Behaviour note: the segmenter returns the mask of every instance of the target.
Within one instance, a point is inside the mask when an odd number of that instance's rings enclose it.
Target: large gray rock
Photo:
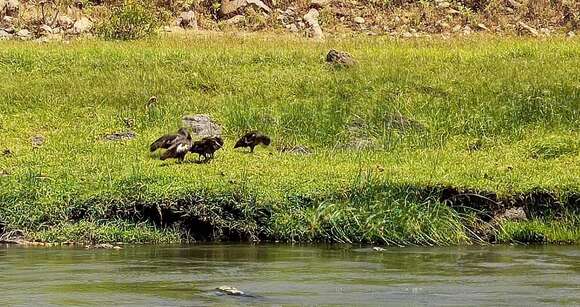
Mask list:
[[[81,19],[77,20],[74,24],[72,30],[72,32],[76,34],[80,34],[85,33],[91,30],[93,26],[93,24],[89,19],[85,17],[81,17]]]
[[[260,9],[268,13],[272,12],[271,8],[269,7],[263,2],[259,0],[222,0],[219,12],[220,16],[227,16],[237,12],[246,6],[251,5]]]
[[[206,136],[221,136],[222,132],[222,128],[218,124],[213,121],[209,115],[203,114],[197,114],[195,115],[187,115],[182,118],[182,122],[183,126],[191,128],[193,133],[199,136],[205,137]]]
[[[309,25],[312,31],[312,37],[315,39],[323,39],[324,35],[321,27],[320,26],[318,21],[319,13],[317,9],[312,8],[309,11],[303,18]]]

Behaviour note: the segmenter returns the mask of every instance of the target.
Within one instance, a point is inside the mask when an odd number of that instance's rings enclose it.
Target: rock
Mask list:
[[[65,15],[62,15],[57,18],[56,22],[58,26],[64,29],[70,29],[72,26],[73,28],[74,23],[73,19]]]
[[[252,5],[270,14],[273,11],[265,4],[259,0],[222,0],[219,12],[220,16],[227,16],[233,13],[237,12],[248,5]]]
[[[549,36],[551,35],[551,31],[547,28],[541,28],[540,31],[540,33],[544,35],[545,36]]]
[[[575,37],[575,32],[573,31],[571,31],[567,33],[567,37],[571,38]]]
[[[330,0],[311,0],[310,3],[310,8],[315,8],[320,9],[326,7],[330,2]]]
[[[13,22],[15,18],[10,16],[4,16],[2,20],[3,22],[8,24],[12,24],[12,22]]]
[[[13,35],[5,31],[0,29],[0,40],[5,40],[10,39],[14,36]]]
[[[527,215],[523,207],[515,207],[513,208],[507,209],[506,211],[502,213],[497,215],[494,219],[497,221],[502,220],[519,221],[523,221],[528,220]]]
[[[455,25],[457,26],[453,27],[452,32],[457,32],[461,31],[462,28],[461,25]]]
[[[112,133],[104,136],[103,139],[109,141],[122,141],[131,140],[135,138],[136,137],[136,133],[130,130],[126,130],[128,131],[116,132]]]
[[[107,243],[103,243],[101,244],[91,245],[87,245],[86,248],[88,249],[92,248],[97,249],[113,249],[118,250],[122,249],[122,247],[114,245]]]
[[[347,67],[353,66],[357,63],[356,62],[352,56],[349,53],[332,49],[327,53],[326,58],[326,63],[338,66],[349,66]]]
[[[80,17],[82,18],[78,20],[73,24],[72,31],[75,34],[81,34],[87,32],[91,30],[93,26],[93,24],[89,19],[85,17]]]
[[[31,138],[32,147],[37,148],[43,145],[45,141],[45,138],[41,135],[36,135]]]
[[[490,30],[485,26],[486,25],[482,23],[478,23],[477,27],[478,25],[478,29],[479,28],[482,30],[486,31]]]
[[[219,292],[226,295],[239,296],[244,296],[245,294],[244,292],[237,289],[233,287],[227,286],[221,286],[215,289],[219,291]]]
[[[521,29],[526,31],[533,36],[538,36],[539,34],[537,30],[532,27],[528,26],[528,25],[521,21],[520,20],[517,24]]]
[[[305,21],[309,24],[312,30],[312,37],[315,39],[323,39],[324,37],[323,33],[318,21],[319,14],[318,10],[314,9],[310,9],[308,13],[303,17]]]
[[[294,33],[299,31],[298,26],[297,28],[296,24],[293,23],[286,26],[286,27],[289,31]]]
[[[24,29],[17,31],[15,34],[15,36],[23,40],[26,40],[32,38],[32,33],[30,31],[26,29]]]
[[[190,28],[197,29],[197,21],[195,13],[193,10],[191,10],[186,12],[182,12],[180,15],[180,23],[179,25],[184,28]]]
[[[236,15],[232,17],[225,21],[226,24],[228,24],[232,25],[241,23],[245,22],[245,16],[243,15]]]
[[[47,25],[43,25],[41,26],[40,27],[41,33],[46,34],[51,34],[53,33],[53,29],[49,26]]]
[[[437,7],[438,6],[440,8],[448,8],[452,5],[448,2],[445,1],[443,2],[438,3]]]
[[[359,17],[356,17],[352,20],[356,23],[359,24],[363,24],[365,23],[365,19],[363,17],[357,16]]]
[[[182,122],[183,126],[191,128],[193,133],[203,137],[208,136],[221,136],[222,132],[222,129],[217,123],[213,122],[209,115],[203,114],[198,114],[194,115],[187,115],[182,118]]]
[[[402,37],[405,38],[412,38],[413,36],[413,34],[407,31],[406,31],[402,33]]]

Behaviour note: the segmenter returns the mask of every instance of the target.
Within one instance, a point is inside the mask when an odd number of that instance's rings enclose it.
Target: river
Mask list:
[[[387,248],[383,251],[345,246],[212,244],[177,246],[127,246],[121,250],[56,247],[48,248],[9,246],[0,246],[0,306],[52,305],[145,306],[170,306],[315,304],[397,305],[496,306],[565,305],[580,306],[580,246],[548,246],[526,247],[504,246],[426,248],[421,247]],[[245,292],[247,296],[223,295],[214,289],[223,285],[231,286]]]

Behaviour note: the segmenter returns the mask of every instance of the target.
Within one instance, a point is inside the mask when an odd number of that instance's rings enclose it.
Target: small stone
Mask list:
[[[477,26],[482,30],[486,31],[490,30],[484,25],[486,24],[480,23],[478,23]]]
[[[42,33],[47,34],[51,34],[53,33],[53,29],[49,26],[47,25],[44,25],[40,26],[40,29]]]
[[[407,31],[405,31],[402,33],[402,37],[405,38],[412,38],[413,36],[413,34]]]
[[[10,39],[14,36],[13,35],[5,31],[0,29],[0,40],[5,40]]]
[[[226,24],[234,25],[235,24],[243,23],[245,20],[245,16],[243,15],[236,15],[231,18],[225,21]]]
[[[73,26],[72,31],[73,33],[78,34],[84,33],[89,31],[93,28],[93,23],[87,18],[86,17],[82,17],[82,18],[76,21]]]
[[[233,287],[227,286],[221,286],[215,289],[219,291],[223,294],[234,296],[241,296],[245,295],[245,293]]]
[[[197,29],[197,20],[195,14],[196,13],[192,10],[186,12],[182,12],[180,15],[180,23],[179,25],[184,28],[190,28]]]
[[[444,1],[445,2],[440,2],[437,6],[440,8],[448,8],[452,5],[448,2]]]
[[[2,21],[6,23],[11,24],[15,18],[11,16],[4,16],[2,20]],[[1,12],[1,8],[0,10]]]
[[[125,141],[134,139],[136,137],[136,133],[130,130],[127,131],[110,133],[104,136],[104,140],[111,141]]]
[[[292,23],[292,24],[287,25],[286,27],[289,31],[294,33],[299,31],[298,27],[297,26],[297,25]]]
[[[567,33],[567,37],[570,38],[572,38],[576,36],[575,32],[573,31],[571,31]]]
[[[540,30],[540,34],[541,33],[546,36],[550,36],[551,35],[551,31],[549,29],[545,28],[541,28]]]
[[[354,22],[358,24],[363,24],[365,23],[365,19],[362,17],[359,16],[354,18]]]
[[[65,29],[69,29],[73,27],[74,23],[73,19],[65,15],[64,15],[57,17],[57,25],[62,28]]]
[[[530,34],[533,36],[538,36],[539,34],[537,30],[521,21],[520,20],[517,24],[521,29],[525,30]]]
[[[234,13],[239,11],[243,8],[249,5],[259,8],[264,11],[268,13],[272,12],[271,8],[259,0],[222,0],[219,12],[220,16],[225,17],[223,16],[228,16]]]
[[[453,27],[452,32],[456,32],[454,33],[461,31],[462,28],[461,25],[457,25]]]
[[[41,135],[36,135],[31,138],[32,147],[37,148],[41,146],[45,143],[45,138]]]
[[[15,37],[16,36],[23,40],[30,39],[32,37],[32,33],[28,30],[27,29],[23,29],[15,33]]]

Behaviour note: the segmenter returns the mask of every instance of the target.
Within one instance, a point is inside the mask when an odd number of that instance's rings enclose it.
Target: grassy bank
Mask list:
[[[70,44],[0,43],[0,148],[10,150],[0,157],[0,219],[8,230],[23,229],[29,239],[51,241],[164,242],[185,239],[254,239],[307,241],[372,242],[383,244],[457,244],[487,241],[478,230],[492,226],[492,240],[518,241],[531,236],[542,242],[579,242],[578,199],[580,186],[580,40],[533,41],[512,39],[398,42],[376,39],[317,43],[281,38],[264,37],[167,38],[127,43],[78,40]],[[147,147],[157,136],[178,129],[184,114],[208,113],[224,127],[226,146],[210,164],[162,162],[148,154]],[[448,190],[476,194],[492,205],[523,204],[531,220],[524,222],[499,222],[485,218],[494,210],[465,210],[475,198],[457,204],[443,197]],[[232,149],[235,139],[248,129],[259,129],[271,135],[274,141],[271,148],[260,148],[252,155]],[[330,47],[350,51],[360,63],[352,69],[332,69],[322,62]],[[105,134],[133,130],[137,138],[127,141],[106,141]],[[302,155],[278,150],[295,146],[307,147],[311,154]],[[148,97],[158,96],[157,106],[146,108]]]

